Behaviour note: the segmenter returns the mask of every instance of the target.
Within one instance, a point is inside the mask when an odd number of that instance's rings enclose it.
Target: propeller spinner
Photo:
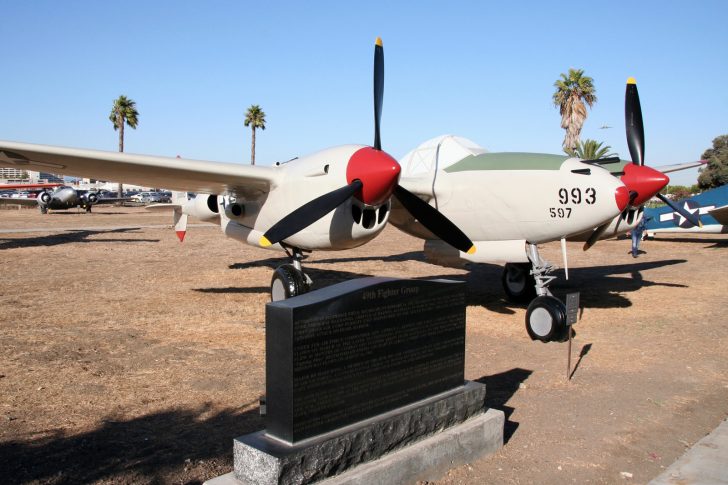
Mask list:
[[[384,75],[384,62],[382,41],[378,37],[375,44],[374,65],[374,146],[358,149],[349,159],[346,171],[347,185],[316,198],[300,207],[273,225],[260,239],[260,245],[266,247],[279,242],[289,237],[320,219],[353,196],[366,205],[375,206],[384,204],[394,195],[405,208],[429,230],[438,237],[458,249],[471,254],[475,252],[475,246],[465,234],[437,210],[398,184],[401,168],[397,161],[381,149],[380,125],[383,101]]]

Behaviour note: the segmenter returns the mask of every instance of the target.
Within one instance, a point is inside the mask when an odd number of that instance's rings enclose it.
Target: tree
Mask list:
[[[712,148],[708,149],[703,153],[701,159],[709,161],[706,167],[700,169],[700,174],[698,178],[698,185],[703,190],[722,186],[728,184],[728,135],[722,135],[714,139]]]
[[[617,156],[615,152],[610,152],[611,148],[609,145],[603,146],[603,142],[598,142],[591,139],[587,139],[583,141],[578,141],[574,149],[565,151],[569,156],[576,157],[585,160],[593,160]]]
[[[562,73],[561,78],[554,83],[556,90],[553,96],[553,102],[555,106],[559,107],[561,116],[561,127],[567,131],[562,145],[567,153],[576,147],[583,124],[587,117],[587,111],[584,102],[591,108],[597,99],[592,77],[584,76],[584,70],[570,68],[567,74]]]
[[[124,152],[124,126],[127,125],[133,129],[137,128],[139,114],[136,108],[136,103],[132,100],[121,94],[114,102],[109,118],[113,125],[115,131],[119,130],[119,152]],[[120,182],[118,185],[118,198],[123,197],[123,186]]]
[[[245,116],[244,126],[250,126],[252,131],[251,156],[251,165],[255,165],[255,156],[256,134],[256,129],[259,128],[265,130],[265,114],[261,109],[259,105],[251,105],[248,109]]]

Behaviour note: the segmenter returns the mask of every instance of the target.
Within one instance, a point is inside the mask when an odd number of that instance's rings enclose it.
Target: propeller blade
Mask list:
[[[600,238],[606,230],[610,224],[611,220],[606,222],[598,227],[596,229],[591,235],[585,243],[582,250],[586,251],[592,247]]]
[[[397,185],[394,190],[394,194],[402,205],[424,226],[435,235],[447,243],[459,250],[470,254],[474,254],[476,249],[472,242],[463,232],[441,213],[430,205],[401,186]]]
[[[384,58],[382,42],[381,38],[377,37],[375,45],[374,66],[374,100],[375,136],[373,148],[377,150],[381,150],[380,125],[383,102],[384,78]]]
[[[330,192],[310,201],[289,214],[272,226],[261,238],[259,243],[263,248],[279,242],[302,230],[315,222],[333,210],[352,196],[364,186],[360,180],[355,180],[350,184]]]
[[[662,194],[657,192],[656,196],[676,212],[686,219],[692,224],[697,227],[702,227],[702,224],[699,219],[695,214],[691,213],[683,208],[679,206],[669,199]]]
[[[644,153],[645,147],[643,122],[640,102],[635,79],[630,77],[627,82],[625,98],[625,118],[626,134],[629,150],[633,163],[637,165],[644,165]]]

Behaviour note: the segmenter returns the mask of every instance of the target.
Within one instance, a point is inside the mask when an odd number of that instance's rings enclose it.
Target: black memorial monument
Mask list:
[[[465,333],[465,287],[464,283],[442,280],[407,280],[384,278],[363,278],[342,283],[286,300],[268,303],[266,309],[266,430],[236,438],[234,444],[235,478],[241,483],[309,483],[342,473],[348,469],[422,440],[484,413],[485,385],[464,381]],[[502,442],[502,417],[497,417],[493,434],[498,448]]]

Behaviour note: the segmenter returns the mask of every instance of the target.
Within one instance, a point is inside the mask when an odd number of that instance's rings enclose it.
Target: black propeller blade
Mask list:
[[[383,47],[381,38],[377,37],[375,45],[374,66],[374,106],[375,136],[373,148],[377,150],[381,150],[380,125],[383,102],[384,80],[384,66]]]
[[[435,235],[458,250],[471,254],[475,253],[475,247],[470,239],[456,226],[448,219],[437,210],[421,199],[408,191],[398,184],[394,190],[394,194],[402,205],[424,226]]]
[[[663,202],[686,219],[692,224],[697,227],[702,227],[702,224],[699,219],[695,214],[691,213],[683,208],[679,206],[659,192],[656,196]]]
[[[627,82],[625,98],[625,118],[626,134],[630,155],[634,164],[639,165],[644,165],[644,153],[645,147],[643,122],[640,102],[635,79],[630,77]]]
[[[315,222],[333,210],[348,199],[362,188],[363,184],[360,180],[355,180],[350,184],[323,195],[307,203],[290,213],[271,227],[261,238],[259,242],[262,247],[266,247],[279,242],[302,230]]]
[[[599,226],[594,231],[585,243],[582,250],[586,251],[592,247],[595,243],[599,241],[600,238],[612,221],[610,220]]]

